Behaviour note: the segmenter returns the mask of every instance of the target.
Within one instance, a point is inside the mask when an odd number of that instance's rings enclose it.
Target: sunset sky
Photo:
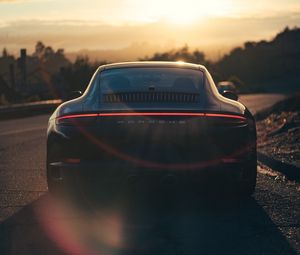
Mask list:
[[[41,40],[55,48],[62,47],[68,52],[77,51],[82,49],[99,50],[110,50],[118,52],[118,50],[136,51],[140,54],[149,54],[153,51],[182,46],[186,44],[192,47],[197,47],[201,50],[212,51],[221,53],[248,40],[270,39],[287,25],[291,27],[300,26],[300,0],[262,0],[258,1],[240,0],[186,0],[182,1],[168,0],[91,0],[87,1],[73,0],[0,0],[0,47],[7,47],[10,52],[16,53],[20,47],[26,47],[31,52],[36,41]]]

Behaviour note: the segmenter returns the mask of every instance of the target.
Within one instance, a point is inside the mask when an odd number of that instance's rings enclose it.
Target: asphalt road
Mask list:
[[[52,200],[47,191],[45,168],[45,148],[46,128],[48,116],[43,115],[21,119],[0,121],[0,254],[189,254],[300,254],[300,185],[285,180],[283,176],[263,166],[259,166],[258,184],[254,197],[247,201],[234,201],[217,199],[211,202],[195,196],[180,198],[166,198],[162,195],[153,201],[137,200],[102,208],[88,214]],[[282,95],[244,95],[240,100],[248,106],[253,113],[271,105],[282,98]]]

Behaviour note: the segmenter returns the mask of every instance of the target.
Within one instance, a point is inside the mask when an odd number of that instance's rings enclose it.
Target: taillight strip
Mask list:
[[[171,112],[147,112],[143,113],[135,112],[130,112],[126,113],[99,113],[99,116],[102,117],[106,117],[123,116],[205,116],[205,114],[203,113],[189,113]]]
[[[66,115],[58,117],[57,116],[57,120],[70,119],[76,118],[89,117],[97,117],[100,115],[97,113],[94,113],[90,114],[78,114]]]
[[[246,120],[246,118],[242,116],[229,114],[219,114],[209,113],[205,113],[205,116],[210,117],[216,117],[227,118],[231,118],[243,120]]]
[[[118,113],[102,113],[82,114],[67,115],[59,117],[56,119],[58,120],[87,117],[107,117],[128,116],[179,116],[206,117],[212,117],[229,118],[242,120],[246,120],[246,118],[242,116],[230,114],[226,114],[208,113],[191,113],[171,112],[120,112]]]

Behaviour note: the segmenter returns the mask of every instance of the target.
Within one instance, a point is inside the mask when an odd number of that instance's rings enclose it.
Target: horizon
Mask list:
[[[36,41],[41,41],[55,49],[63,48],[68,56],[90,52],[93,60],[93,54],[104,56],[97,60],[116,61],[132,60],[150,55],[156,52],[169,50],[187,45],[192,49],[196,48],[205,53],[208,59],[217,59],[235,47],[240,46],[247,41],[270,40],[287,26],[291,28],[300,26],[300,3],[296,0],[288,0],[283,3],[278,0],[273,1],[265,0],[256,3],[246,0],[224,0],[220,1],[212,0],[208,2],[192,0],[187,0],[183,3],[178,1],[166,1],[162,2],[155,0],[150,2],[134,0],[91,1],[87,4],[81,0],[72,1],[72,6],[68,0],[0,0],[0,14],[2,18],[0,22],[0,46],[7,49],[9,53],[18,56],[20,48],[26,48],[29,54],[33,52]]]

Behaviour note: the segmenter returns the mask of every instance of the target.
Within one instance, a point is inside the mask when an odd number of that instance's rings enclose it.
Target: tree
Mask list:
[[[56,54],[59,55],[64,55],[64,49],[60,48],[58,50],[57,48]]]
[[[193,52],[190,51],[188,45],[186,45],[181,48],[160,53],[156,53],[151,57],[147,57],[140,60],[157,61],[182,61],[199,64],[208,65],[209,65],[209,63],[205,58],[205,54],[202,52],[198,50],[194,50]]]
[[[2,57],[5,57],[3,58],[8,57],[8,52],[6,48],[4,46],[2,53]]]
[[[42,58],[46,60],[50,58],[55,54],[53,49],[51,48],[53,47],[48,46],[46,48],[45,46],[43,53]]]
[[[77,57],[74,63],[65,68],[61,69],[61,74],[67,86],[67,90],[71,91],[74,90],[79,90],[84,91],[92,75],[95,71],[98,66],[98,65],[90,63],[88,57],[84,57],[80,56],[78,57]]]
[[[44,53],[45,45],[42,43],[44,42],[38,41],[35,47],[35,51],[33,55],[39,58],[43,58],[42,57]]]
[[[289,91],[296,91],[300,80],[299,72],[300,74],[300,28],[289,29],[288,27],[276,35],[273,40],[269,41],[249,42],[245,42],[243,47],[238,47],[234,49],[215,64],[217,70],[221,75],[222,79],[228,79],[232,76],[236,76],[248,86],[248,91],[268,91],[266,90],[284,92]]]

